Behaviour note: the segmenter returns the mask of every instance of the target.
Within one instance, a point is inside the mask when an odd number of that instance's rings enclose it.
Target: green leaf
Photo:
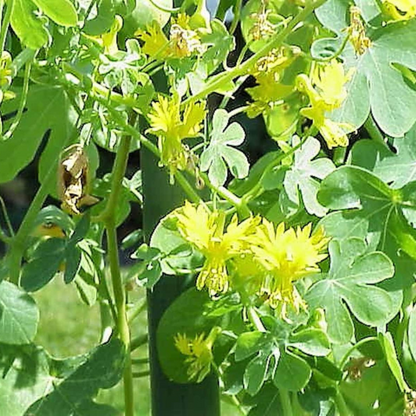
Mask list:
[[[278,390],[270,383],[266,383],[265,385],[257,395],[251,399],[249,404],[253,406],[250,410],[248,416],[274,416],[283,414],[282,411]]]
[[[162,27],[166,24],[171,16],[169,12],[163,11],[155,6],[155,3],[150,0],[135,0],[136,6],[125,18],[125,25],[129,32],[131,32],[130,37],[138,29],[144,30],[155,21]],[[156,5],[160,5],[163,8],[171,9],[173,6],[173,0],[158,0]]]
[[[409,392],[410,389],[403,377],[403,372],[399,361],[396,352],[393,339],[390,333],[386,332],[387,333],[379,333],[378,335],[380,339],[381,344],[383,347],[386,358],[388,365],[396,380],[399,387],[402,392]]]
[[[101,0],[98,5],[97,10],[97,15],[92,19],[86,21],[83,28],[83,32],[88,35],[93,36],[97,36],[102,34],[108,31],[111,27],[114,21],[115,16],[116,12],[116,8],[113,0]]]
[[[250,361],[245,370],[243,380],[245,390],[251,395],[253,396],[257,394],[263,385],[267,377],[267,372],[272,355],[271,355],[264,351],[260,351],[259,354]]]
[[[47,19],[44,17],[37,15],[37,9],[33,3],[29,0],[16,0],[12,2],[13,6],[10,23],[14,31],[22,43],[27,47],[33,49],[40,49],[48,43],[49,37],[49,33],[45,26]]]
[[[35,220],[34,225],[35,230],[37,226],[48,225],[56,225],[64,231],[67,236],[71,233],[74,228],[74,223],[71,217],[57,207],[53,205],[48,206],[43,208],[39,212]]]
[[[50,378],[48,389],[44,392],[44,396],[40,398],[26,410],[25,415],[39,414],[47,416],[50,415],[70,416],[76,414],[87,415],[87,413],[81,413],[79,409],[91,407],[86,405],[97,393],[99,389],[108,389],[114,386],[121,378],[124,366],[125,348],[123,343],[117,339],[113,339],[107,343],[100,345],[95,349],[73,369],[65,367],[63,373],[57,372],[59,361],[49,368]]]
[[[11,180],[25,167],[32,161],[44,137],[47,137],[47,143],[39,163],[39,176],[41,183],[50,169],[56,172],[60,153],[64,146],[69,144],[68,141],[72,134],[76,118],[76,114],[64,90],[60,86],[48,85],[33,85],[29,91],[26,106],[27,110],[23,115],[19,124],[10,140],[0,142],[0,183],[7,182]],[[20,98],[4,104],[3,113],[15,112]],[[56,195],[56,186],[54,183],[49,190]]]
[[[55,275],[58,271],[61,264],[65,258],[65,241],[58,238],[50,238],[39,244],[33,254],[33,259],[27,264],[23,268],[21,279],[21,285],[27,292],[34,292],[45,286]]]
[[[331,265],[327,276],[322,280],[314,284],[306,295],[306,299],[312,309],[319,307],[324,308],[328,326],[328,336],[333,343],[345,343],[351,340],[354,333],[354,328],[346,304],[354,316],[360,321],[369,326],[377,326],[385,324],[391,319],[392,300],[388,292],[372,284],[391,278],[394,273],[393,265],[388,257],[384,253],[378,252],[366,253],[367,247],[363,240],[355,238],[350,238],[342,241],[332,240],[329,249],[331,260]]]
[[[412,21],[392,23],[377,30],[373,34],[367,33],[371,40],[371,46],[361,55],[356,54],[351,45],[347,46],[342,54],[342,58],[347,68],[355,68],[347,87],[348,96],[341,107],[333,112],[331,119],[348,123],[358,128],[362,125],[369,115],[370,109],[377,123],[386,134],[395,137],[400,137],[410,129],[416,120],[416,91],[405,81],[401,72],[391,64],[399,64],[410,69],[416,69],[416,44],[414,40],[416,32],[416,21]],[[337,34],[340,40],[346,36],[346,28],[350,25],[347,21],[349,3],[344,0],[330,0],[316,10],[316,15],[322,24]]]
[[[393,140],[394,153],[390,151],[383,146],[378,144],[371,140],[360,140],[354,146],[351,152],[351,164],[363,167],[371,171],[383,181],[389,184],[394,189],[398,189],[411,182],[416,180],[416,125],[402,138],[398,138]]]
[[[211,74],[216,69],[223,63],[228,55],[235,47],[235,41],[233,36],[228,33],[226,26],[219,20],[215,19],[210,22],[211,27],[211,31],[203,33],[201,36],[202,45],[208,45],[208,49],[203,55],[201,59],[202,62],[205,66],[207,75]]]
[[[307,354],[314,356],[325,356],[329,354],[331,350],[328,338],[326,334],[322,331],[318,329],[310,329],[308,328],[295,333],[291,335],[288,345],[294,347]]]
[[[178,231],[175,230],[175,226],[170,216],[167,216],[158,224],[151,237],[150,245],[152,249],[157,249],[163,254],[161,257],[161,265],[163,273],[171,275],[177,275],[180,270],[194,270],[202,265],[202,255],[189,246],[185,240],[181,236]]]
[[[253,331],[251,332],[245,332],[239,335],[236,345],[235,354],[235,359],[237,362],[245,359],[249,357],[259,351],[266,343],[270,342],[270,338],[267,333],[258,331]]]
[[[249,169],[249,164],[244,153],[232,147],[239,145],[244,141],[245,133],[242,127],[236,122],[231,123],[228,127],[229,115],[225,109],[217,109],[214,114],[212,124],[211,140],[209,145],[203,152],[201,156],[201,171],[208,171],[208,176],[211,182],[217,186],[222,186],[225,182],[227,178],[227,164],[233,176],[240,179],[247,176]]]
[[[411,353],[413,357],[414,361],[416,361],[416,309],[414,306],[411,312],[409,320],[408,329],[408,342]]]
[[[387,231],[392,214],[398,209],[397,204],[398,192],[390,188],[376,176],[364,169],[352,166],[342,166],[330,174],[322,181],[320,190],[318,194],[318,200],[325,206],[331,209],[355,209],[348,218],[354,222],[354,227],[351,227],[345,238],[355,235],[358,226],[361,231],[366,230],[367,239],[371,242],[377,244],[383,251],[388,235]]]
[[[306,141],[295,153],[294,158],[294,162],[286,172],[283,183],[284,188],[289,200],[298,207],[300,204],[299,192],[302,196],[302,199],[306,210],[309,214],[323,217],[328,210],[318,202],[317,195],[319,188],[319,183],[317,179],[322,179],[334,170],[335,166],[330,159],[324,158],[313,160],[318,154],[320,150],[320,142],[310,136]],[[299,142],[299,138],[292,143],[295,147]]]
[[[212,301],[206,292],[191,288],[175,300],[164,313],[160,321],[157,331],[157,347],[160,363],[163,371],[168,378],[178,383],[190,383],[187,373],[188,364],[185,362],[186,356],[180,353],[174,344],[174,337],[178,334],[184,334],[188,337],[192,338],[203,333],[207,336],[210,331],[218,322],[219,317],[211,317],[205,313]]]
[[[36,304],[32,297],[13,284],[7,281],[0,282],[0,343],[20,345],[30,343],[35,337],[39,320],[39,312]]]
[[[52,20],[56,23],[62,26],[76,26],[78,20],[76,11],[74,5],[68,0],[32,0],[42,11],[46,15]]]
[[[273,381],[276,387],[291,391],[299,391],[305,387],[311,376],[311,370],[308,364],[301,358],[296,355],[286,351],[282,354],[278,363],[276,371],[274,375]]]
[[[86,282],[81,276],[77,275],[76,275],[73,281],[74,281],[75,284],[78,291],[78,293],[82,301],[88,306],[93,306],[95,303],[97,299],[97,291],[96,287]]]
[[[65,249],[65,259],[64,282],[68,284],[68,283],[72,282],[78,273],[81,266],[82,252],[77,246],[73,245],[67,245]]]

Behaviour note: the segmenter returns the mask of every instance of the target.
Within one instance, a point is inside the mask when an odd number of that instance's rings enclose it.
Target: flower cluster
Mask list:
[[[136,36],[143,41],[143,45],[142,49],[145,54],[154,58],[164,59],[169,58],[180,58],[203,54],[205,49],[201,42],[200,36],[196,30],[191,29],[190,24],[190,17],[184,14],[179,14],[177,18],[172,20],[172,24],[170,28],[169,38],[163,33],[162,29],[156,21],[144,31],[140,30],[136,32]]]
[[[213,361],[212,348],[216,338],[221,330],[219,327],[214,327],[206,338],[205,337],[204,333],[197,335],[192,339],[185,334],[177,334],[174,338],[175,346],[179,351],[182,354],[186,356],[185,363],[188,364],[187,374],[190,380],[194,380],[196,383],[202,381],[209,372]]]
[[[221,211],[210,212],[204,205],[194,206],[188,202],[176,212],[177,227],[183,238],[200,251],[205,257],[205,262],[197,280],[197,289],[207,287],[211,296],[225,293],[234,283],[234,289],[244,288],[245,291],[253,291],[273,308],[279,310],[281,317],[285,317],[289,305],[297,312],[303,306],[303,302],[293,283],[306,275],[319,271],[318,265],[327,255],[323,253],[327,246],[328,240],[320,230],[311,236],[311,224],[296,230],[290,228],[286,229],[283,223],[279,224],[276,229],[273,223],[258,217],[251,217],[239,223],[235,215],[225,231],[225,213]]]
[[[205,107],[203,103],[198,103],[186,106],[181,111],[179,98],[176,96],[169,98],[160,95],[157,102],[152,102],[152,109],[148,115],[151,127],[147,130],[158,137],[158,146],[161,153],[160,162],[162,166],[168,166],[171,175],[174,175],[177,170],[185,170],[187,165],[188,155],[187,148],[182,144],[182,140],[186,138],[192,138],[197,136],[202,126],[201,124],[205,116]]]
[[[299,91],[304,92],[308,95],[310,102],[310,106],[301,110],[302,115],[312,120],[314,125],[320,132],[330,148],[338,146],[348,146],[348,141],[347,132],[351,132],[354,128],[350,124],[335,122],[327,117],[327,113],[332,111],[341,106],[347,95],[345,88],[345,84],[349,80],[351,73],[345,74],[342,63],[333,60],[325,65],[320,65],[316,67],[311,77],[302,74],[297,77],[297,87]]]

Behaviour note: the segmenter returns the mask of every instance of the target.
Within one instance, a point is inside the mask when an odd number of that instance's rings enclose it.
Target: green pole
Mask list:
[[[148,295],[149,350],[152,404],[152,416],[220,416],[219,390],[217,377],[213,375],[208,376],[201,384],[177,384],[167,379],[161,369],[158,358],[156,343],[156,331],[160,320],[165,310],[185,289],[183,279],[173,276],[163,276]],[[147,242],[158,221],[170,211],[183,204],[185,197],[181,189],[176,185],[170,185],[166,171],[158,167],[158,159],[147,150],[142,147],[141,152],[141,163],[144,201],[143,210],[143,226],[145,237]]]

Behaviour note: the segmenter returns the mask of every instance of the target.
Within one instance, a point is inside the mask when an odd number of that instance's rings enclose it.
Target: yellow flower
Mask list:
[[[257,260],[266,271],[258,292],[260,296],[265,296],[271,307],[279,308],[281,316],[285,319],[288,306],[291,306],[297,313],[304,304],[293,282],[311,273],[319,271],[318,263],[328,256],[322,253],[326,248],[328,241],[320,230],[311,237],[311,223],[302,229],[299,227],[295,230],[291,228],[286,230],[283,223],[279,224],[276,229],[272,223],[264,219],[254,236],[252,250]]]
[[[200,54],[204,53],[204,48],[202,44],[199,36],[197,32],[193,30],[189,27],[189,16],[183,14],[179,14],[176,20],[172,25],[170,31],[171,53],[174,57],[180,58],[184,57],[188,57],[195,53]]]
[[[144,31],[139,29],[135,34],[143,43],[142,49],[144,53],[154,58],[162,59],[165,58],[179,58],[188,57],[194,54],[201,54],[206,50],[202,44],[198,33],[190,28],[189,23],[190,18],[185,14],[179,14],[176,19],[172,19],[172,23],[168,39],[157,22],[155,22]]]
[[[214,327],[205,339],[204,333],[197,335],[192,339],[183,334],[178,333],[174,338],[175,347],[179,350],[181,354],[187,356],[184,362],[188,364],[187,374],[190,380],[193,380],[200,383],[210,371],[211,365],[213,361],[212,348],[216,338],[221,331],[220,327]]]
[[[136,31],[135,34],[139,39],[143,41],[142,51],[149,56],[153,57],[157,57],[162,59],[167,57],[169,55],[168,46],[169,42],[158,22],[154,21],[151,25],[146,28],[146,31],[140,30]]]
[[[395,20],[408,20],[416,16],[416,0],[384,0],[383,5],[388,14]]]
[[[152,110],[148,115],[151,127],[148,131],[158,137],[158,146],[161,153],[161,164],[168,167],[172,176],[177,170],[186,170],[187,162],[187,150],[182,143],[183,138],[191,138],[197,136],[202,126],[202,122],[205,116],[205,107],[203,103],[198,103],[186,106],[183,112],[183,117],[181,114],[180,103],[178,97],[167,98],[159,95],[158,101],[152,103]]]
[[[301,110],[300,113],[313,121],[313,123],[320,132],[330,148],[337,146],[348,146],[348,141],[347,133],[353,131],[354,127],[346,123],[340,123],[333,121],[328,118],[326,113],[334,110],[340,107],[347,96],[345,88],[345,83],[349,80],[352,70],[345,74],[342,64],[333,59],[329,64],[316,68],[311,78],[303,74],[299,75],[296,80],[297,87],[299,91],[304,92],[309,96],[310,106]]]
[[[350,26],[346,29],[349,35],[349,39],[353,46],[355,50],[356,54],[361,55],[371,46],[371,41],[366,35],[364,26],[362,22],[360,9],[353,5],[350,9]]]
[[[342,63],[334,60],[327,65],[323,66],[317,66],[312,77],[312,82],[318,90],[319,98],[322,102],[322,105],[326,111],[331,111],[336,108],[340,107],[347,96],[345,85],[349,79],[349,75],[345,75],[344,69]]]
[[[280,82],[283,75],[284,69],[290,65],[298,55],[300,50],[297,48],[290,48],[284,47],[272,50],[269,54],[259,59],[251,72],[256,79],[257,85],[251,88],[247,88],[246,90],[254,101],[249,107],[246,114],[252,119],[262,113],[266,113],[271,110],[274,106],[282,104],[284,99],[293,92],[293,86],[284,84]]]
[[[248,239],[254,232],[259,220],[258,218],[249,218],[239,224],[236,216],[233,217],[225,232],[224,233],[225,221],[225,213],[221,211],[210,212],[202,205],[195,206],[185,201],[185,205],[176,212],[177,223],[177,227],[183,238],[196,248],[205,256],[205,262],[201,271],[198,276],[196,286],[200,290],[206,286],[211,296],[224,293],[228,290],[230,283],[229,274],[227,268],[227,261],[233,257],[242,254],[243,251],[248,249],[249,242]]]

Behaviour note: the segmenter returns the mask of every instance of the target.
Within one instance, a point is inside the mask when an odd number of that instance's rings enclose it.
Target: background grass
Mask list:
[[[100,341],[100,315],[98,302],[92,306],[88,306],[81,301],[74,284],[65,285],[59,275],[54,280],[35,295],[41,314],[41,318],[37,336],[35,342],[43,347],[52,355],[57,358],[62,358],[86,353],[96,346]],[[150,416],[150,388],[149,377],[135,379],[134,387],[135,405],[135,415],[140,416]],[[123,412],[124,406],[124,399],[122,383],[109,390],[101,390],[97,399],[98,402],[109,404]],[[132,335],[136,336],[147,332],[147,325],[146,312],[143,312],[132,324]],[[223,402],[221,415],[226,416],[238,415],[238,411],[232,406]],[[137,301],[144,298],[145,290],[138,288],[128,294]],[[134,352],[134,358],[144,358],[148,356],[146,344]],[[143,371],[148,369],[147,364],[133,367],[133,371]]]

